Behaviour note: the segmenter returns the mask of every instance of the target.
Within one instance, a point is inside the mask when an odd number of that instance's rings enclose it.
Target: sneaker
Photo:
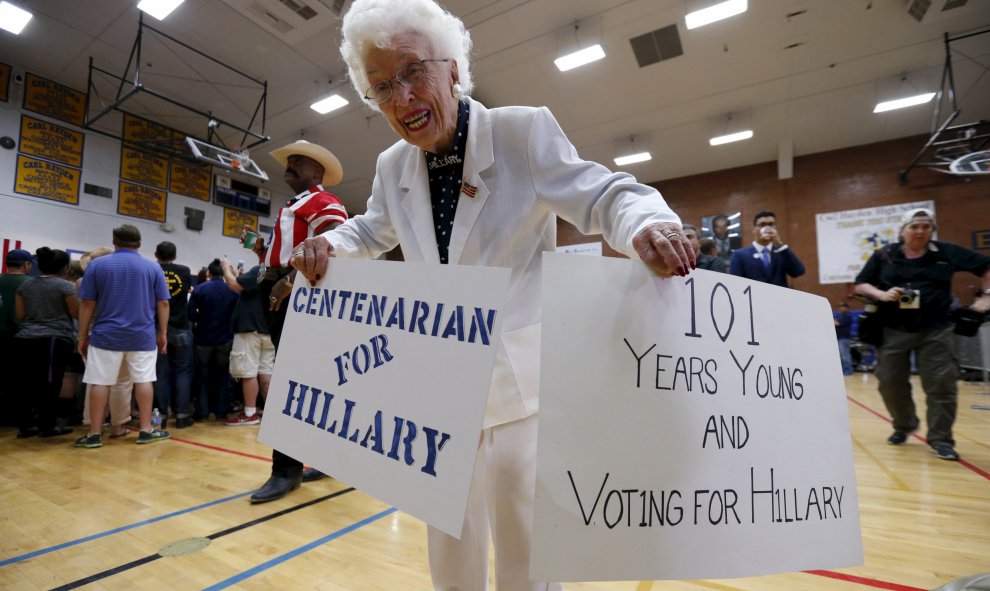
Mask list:
[[[904,431],[896,430],[887,438],[887,443],[891,445],[899,445],[905,443],[908,437],[909,433]]]
[[[75,441],[75,447],[90,448],[97,448],[102,446],[102,437],[100,433],[91,433],[82,437],[81,437]]]
[[[257,413],[253,415],[248,416],[242,412],[237,415],[224,421],[226,426],[239,426],[256,425],[260,423],[260,417]]]
[[[955,451],[953,446],[946,442],[935,442],[930,444],[933,452],[941,459],[953,461],[958,461],[960,458],[959,454]]]
[[[141,431],[136,441],[137,444],[146,444],[165,440],[170,438],[170,433],[167,431],[155,430],[157,431]]]

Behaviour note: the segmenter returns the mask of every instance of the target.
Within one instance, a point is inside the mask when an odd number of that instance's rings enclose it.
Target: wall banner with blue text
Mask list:
[[[259,434],[259,440],[412,515],[455,537],[460,535],[501,328],[509,277],[509,269],[401,262],[331,259],[326,276],[313,287],[299,275],[291,295],[281,304],[289,306]]]
[[[863,564],[863,553],[846,395],[829,303],[822,297],[719,273],[697,270],[686,277],[660,278],[638,261],[544,253],[540,421],[531,580],[580,581],[731,578]]]

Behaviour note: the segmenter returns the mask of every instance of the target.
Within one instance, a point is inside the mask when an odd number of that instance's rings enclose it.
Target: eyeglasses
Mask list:
[[[759,227],[775,227],[777,222],[773,221],[764,221],[756,224],[758,228]]]
[[[386,102],[392,97],[392,81],[393,79],[407,88],[417,83],[422,80],[427,71],[425,64],[429,62],[449,62],[449,59],[426,59],[412,62],[411,62],[400,68],[392,78],[378,82],[367,89],[364,98],[370,101],[374,101],[379,104]]]

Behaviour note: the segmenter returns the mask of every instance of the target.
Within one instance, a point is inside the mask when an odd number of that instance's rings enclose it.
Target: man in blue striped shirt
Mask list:
[[[86,270],[79,292],[79,352],[87,361],[83,381],[92,386],[90,396],[90,430],[96,430],[76,440],[76,447],[94,448],[102,446],[100,427],[103,423],[110,387],[116,383],[122,364],[126,363],[132,380],[140,414],[140,431],[137,444],[150,443],[170,438],[168,431],[152,430],[153,383],[156,379],[157,353],[165,353],[170,296],[162,269],[154,262],[139,256],[141,236],[137,227],[125,224],[113,230],[114,254],[93,260]]]

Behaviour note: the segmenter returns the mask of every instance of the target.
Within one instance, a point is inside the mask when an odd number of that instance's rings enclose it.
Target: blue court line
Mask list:
[[[204,589],[203,591],[218,591],[234,585],[263,571],[282,563],[310,550],[376,521],[397,511],[397,508],[393,507],[364,519],[339,530],[270,560]]]
[[[252,490],[192,507],[131,524],[63,543],[58,545],[38,550],[25,554],[0,561],[0,567],[13,563],[25,560],[97,539],[160,521],[166,519],[240,498],[255,492]]]

